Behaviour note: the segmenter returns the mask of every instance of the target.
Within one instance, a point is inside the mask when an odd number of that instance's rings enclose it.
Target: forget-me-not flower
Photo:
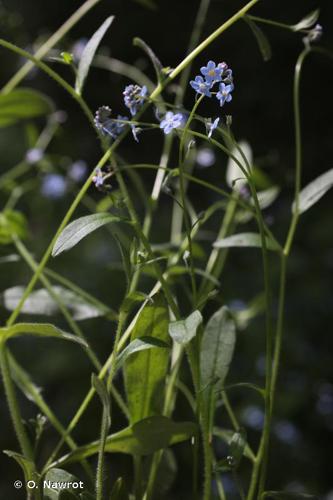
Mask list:
[[[216,63],[212,61],[209,61],[206,66],[201,67],[200,71],[203,76],[205,77],[205,81],[209,84],[212,84],[216,82],[220,82],[222,79],[222,74],[224,69],[225,68],[219,65],[216,66]]]
[[[194,78],[196,79],[189,82],[191,86],[197,93],[202,94],[208,97],[212,97],[210,96],[212,95],[210,91],[212,87],[212,83],[208,83],[208,82],[204,80],[202,76],[199,75]]]
[[[95,119],[94,120],[96,128],[102,132],[102,134],[110,137],[113,139],[115,139],[120,135],[124,129],[127,123],[122,123],[128,121],[128,117],[120,115],[117,116],[117,119],[111,119],[111,108],[107,106],[101,106],[97,111],[95,115]]]
[[[220,119],[218,116],[212,123],[210,119],[206,124],[207,130],[208,139],[209,137],[210,139],[214,131],[218,126]]]
[[[230,102],[232,99],[231,91],[232,92],[235,86],[231,83],[226,85],[223,81],[219,85],[219,91],[216,95],[216,97],[220,102],[220,106],[224,106],[225,102]]]
[[[146,86],[140,87],[139,85],[135,85],[131,84],[131,85],[126,86],[123,93],[125,106],[130,110],[132,117],[136,114],[142,106],[144,102],[147,95],[148,91]]]
[[[180,113],[176,113],[176,114],[171,111],[168,111],[163,119],[160,124],[160,128],[163,129],[164,132],[167,136],[174,129],[178,128],[182,126],[184,122],[184,115]]]

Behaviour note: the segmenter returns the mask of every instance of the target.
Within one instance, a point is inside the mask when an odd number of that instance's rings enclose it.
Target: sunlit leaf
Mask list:
[[[311,12],[300,21],[296,24],[291,27],[294,31],[298,31],[308,29],[312,27],[317,21],[319,17],[320,11],[319,9],[318,9]]]
[[[256,233],[239,233],[214,242],[213,246],[217,248],[247,247],[260,248],[262,247],[262,243],[260,234]],[[266,245],[267,249],[278,252],[279,248],[275,242],[270,239],[271,238],[266,237]]]
[[[124,369],[126,391],[130,415],[132,423],[142,419],[148,416],[161,413],[164,393],[165,379],[168,367],[169,351],[166,349],[151,349],[132,354],[126,361]],[[162,294],[154,295],[152,303],[147,303],[141,312],[132,332],[131,341],[148,337],[167,343],[169,339],[168,332],[169,314],[167,304]]]
[[[175,422],[164,416],[160,415],[146,418],[112,435],[108,436],[105,447],[105,452],[114,453],[122,453],[134,455],[149,455],[161,449],[165,449],[169,446],[189,439],[197,433],[197,425],[192,422]],[[61,465],[78,461],[97,453],[99,449],[99,440],[81,447],[59,459],[55,465]]]
[[[213,430],[213,434],[221,439],[230,446],[233,438],[235,434],[235,430],[216,428],[218,427],[214,427]],[[254,456],[249,447],[247,443],[246,442],[243,451],[244,456],[250,460],[253,461],[255,457]]]
[[[25,216],[20,212],[12,210],[6,210],[0,213],[0,244],[8,244],[12,242],[14,236],[18,236],[21,240],[22,239],[26,238],[28,230],[27,229],[27,222]]]
[[[34,90],[21,88],[22,89],[16,89],[7,94],[0,94],[0,127],[3,127],[14,124],[24,119],[34,118],[40,116],[49,114],[54,110],[52,103],[49,98]]]
[[[327,191],[331,189],[333,185],[333,169],[330,170],[321,175],[302,189],[299,195],[299,201],[298,212],[302,213],[306,211],[325,195]],[[292,208],[293,212],[295,211],[296,205],[294,200]]]
[[[88,74],[89,70],[97,49],[101,42],[101,41],[114,19],[114,16],[109,16],[100,27],[94,34],[90,39],[86,45],[83,51],[79,64],[75,86],[76,92],[81,94],[85,80]]]
[[[43,498],[46,500],[70,500],[75,499],[79,500],[81,498],[80,493],[82,493],[84,489],[84,483],[78,479],[78,478],[64,470],[56,468],[53,468],[47,472],[43,480]]]
[[[52,289],[55,294],[59,296],[61,303],[67,307],[71,311],[73,318],[77,321],[103,316],[106,314],[106,310],[101,307],[89,303],[74,292],[58,285],[53,285]],[[32,314],[51,316],[60,312],[59,304],[53,298],[46,289],[40,289],[31,293],[21,308],[21,312],[28,314]],[[4,307],[9,310],[14,310],[19,303],[25,291],[25,287],[19,286],[15,286],[6,290],[1,294]]]
[[[78,343],[86,348],[87,346],[86,342],[80,338],[70,334],[63,331],[51,324],[35,323],[18,323],[8,327],[4,327],[0,328],[0,340],[4,342],[11,338],[28,335],[36,336],[41,337],[46,337],[58,338]]]
[[[109,223],[122,221],[121,219],[108,213],[97,213],[79,218],[71,223],[61,232],[54,245],[52,252],[52,256],[55,257],[65,251],[67,251],[72,248],[84,238],[97,229]]]
[[[270,44],[266,36],[263,32],[261,28],[248,16],[244,15],[243,18],[246,22],[250,28],[256,39],[261,53],[264,61],[266,62],[271,59],[272,55],[271,45]]]
[[[247,184],[247,182],[244,174],[240,167],[234,159],[230,157],[227,164],[226,177],[226,181],[229,187],[233,189],[238,192]],[[238,146],[241,149],[249,164],[252,168],[253,160],[253,156],[252,149],[248,142],[244,141],[240,141]],[[243,157],[240,152],[238,148],[234,147],[230,153],[238,160],[246,171],[246,165]]]
[[[178,343],[184,345],[191,341],[191,339],[195,337],[198,327],[202,323],[203,319],[200,311],[196,310],[184,320],[176,321],[169,323],[169,333],[173,340]]]

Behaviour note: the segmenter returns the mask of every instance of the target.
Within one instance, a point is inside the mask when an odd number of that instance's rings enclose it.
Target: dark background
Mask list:
[[[333,256],[332,220],[333,197],[329,194],[302,217],[289,267],[284,351],[272,442],[269,481],[270,489],[288,489],[315,493],[328,500],[333,499],[332,460],[333,405],[332,324],[333,291],[332,286]],[[268,212],[274,233],[283,241],[286,234],[292,198],[294,163],[294,137],[292,103],[293,72],[297,57],[302,49],[302,36],[269,26],[263,27],[272,44],[273,58],[267,63],[263,62],[254,38],[245,23],[237,23],[200,55],[193,65],[192,76],[207,60],[226,61],[233,68],[235,79],[234,99],[227,112],[233,115],[233,127],[236,137],[247,139],[253,148],[256,162],[283,189],[279,198]],[[155,51],[165,66],[175,67],[184,57],[199,2],[192,0],[157,1],[158,10],[149,10],[130,0],[103,1],[87,15],[58,46],[59,51],[69,50],[76,39],[90,36],[109,14],[117,16],[103,43],[104,48],[111,56],[136,65],[153,77],[150,65],[143,53],[131,43],[134,36],[142,37]],[[86,392],[89,382],[90,365],[74,346],[59,346],[56,342],[28,341],[12,345],[18,358],[44,389],[44,396],[63,422],[68,422]],[[303,185],[332,167],[332,94],[333,82],[332,61],[319,55],[311,55],[305,66],[301,90],[303,137]],[[94,235],[75,250],[52,265],[106,302],[117,306],[123,286],[123,276],[112,267],[120,258],[111,240],[106,242],[103,235]],[[8,0],[2,2],[1,30],[3,37],[22,47],[31,46],[38,37],[52,33],[82,3],[76,1]],[[100,154],[97,142],[74,102],[55,83],[36,71],[24,84],[38,89],[51,96],[58,108],[67,110],[68,120],[48,151],[76,159],[81,158],[94,165]],[[38,196],[22,198],[21,208],[27,214],[32,233],[28,246],[39,259],[71,200],[70,193],[63,201],[49,201]],[[251,299],[261,288],[260,261],[255,253],[234,251],[228,261],[222,294],[227,302]],[[252,14],[294,24],[314,8],[321,7],[320,21],[324,30],[322,46],[333,49],[332,1],[283,1],[261,1],[253,10]],[[262,382],[263,323],[260,318],[241,333],[231,375],[232,380]],[[86,89],[86,99],[93,110],[104,103],[123,114],[121,92],[128,79],[96,68],[91,72]],[[0,133],[0,174],[20,160],[27,148],[21,127],[11,127]],[[260,403],[256,397],[240,391],[233,395],[236,410],[249,428],[249,438],[254,445],[259,437],[256,428]],[[127,141],[120,152],[131,161],[157,161],[161,139],[146,134],[137,145]],[[114,328],[100,320],[84,322],[84,330],[102,359],[109,350]],[[215,0],[211,4],[202,39],[245,3],[237,1]],[[0,498],[21,498],[14,490],[11,483],[22,475],[7,457],[0,457],[1,470]],[[189,482],[184,478],[190,471],[186,447],[178,448],[180,470],[169,498],[188,498]],[[92,406],[76,432],[76,438],[83,443],[95,438],[99,422],[99,406]],[[28,282],[29,274],[24,265],[1,268],[1,289]],[[5,401],[2,397],[0,407],[2,422],[1,449],[17,449]],[[152,241],[162,241],[166,234],[160,229],[168,226],[170,202],[163,198],[158,222],[153,229]],[[1,84],[5,83],[21,63],[15,56],[1,50]],[[117,454],[110,462],[111,477],[130,473],[130,460]],[[202,177],[223,187],[225,159],[221,157],[219,166],[205,171]],[[193,196],[201,207],[214,202],[208,193],[193,189]],[[46,455],[56,441],[54,433],[49,429],[43,451]],[[274,282],[274,305],[277,297],[277,264],[273,258],[271,263]],[[21,400],[27,418],[35,416],[35,407]],[[210,101],[201,113],[211,116],[216,112]],[[152,174],[141,174],[148,189],[152,183]],[[193,102],[193,93],[190,89],[185,103],[189,109]],[[187,410],[180,405],[179,417],[188,417]],[[69,78],[68,69],[57,67],[63,76]],[[236,498],[230,481],[230,498]],[[0,309],[3,321],[8,314]]]

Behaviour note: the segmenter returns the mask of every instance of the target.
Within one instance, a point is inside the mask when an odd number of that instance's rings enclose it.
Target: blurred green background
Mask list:
[[[333,196],[331,192],[302,217],[289,267],[284,347],[272,439],[268,487],[315,493],[325,500],[333,500],[332,458],[333,408],[332,318],[333,302],[333,245],[332,222]],[[238,23],[210,46],[194,63],[193,77],[207,60],[226,61],[233,69],[235,77],[234,98],[227,111],[233,116],[233,129],[237,139],[246,139],[252,146],[256,163],[282,189],[279,198],[265,213],[274,233],[283,241],[287,230],[293,193],[294,141],[292,102],[293,71],[297,57],[302,49],[302,36],[268,26],[263,28],[272,45],[273,57],[268,63],[263,62],[254,37],[245,23]],[[184,57],[199,2],[195,0],[155,1],[156,9],[146,8],[138,2],[127,0],[102,0],[71,32],[56,48],[58,52],[71,50],[78,40],[89,38],[108,15],[113,14],[117,17],[102,45],[102,53],[136,66],[153,78],[153,72],[147,57],[131,43],[134,36],[142,37],[154,50],[164,65],[174,67]],[[64,423],[68,422],[84,396],[90,383],[91,365],[77,347],[54,342],[21,339],[12,345],[16,356],[42,388],[44,396]],[[319,55],[312,55],[305,65],[301,90],[303,137],[303,186],[332,166],[332,97],[333,79],[332,62]],[[125,285],[119,265],[120,257],[113,239],[101,230],[90,237],[69,253],[52,262],[51,266],[116,309]],[[52,97],[58,110],[66,110],[67,118],[49,146],[47,170],[62,172],[75,161],[84,160],[91,170],[100,156],[97,140],[75,103],[58,86],[39,71],[33,71],[23,83]],[[51,34],[82,2],[76,1],[4,0],[0,5],[0,36],[30,50],[36,43]],[[30,233],[27,245],[38,260],[68,207],[77,187],[73,184],[63,197],[51,200],[40,194],[42,175],[36,168],[24,178],[34,180],[33,188],[20,199],[18,206],[28,217]],[[228,259],[219,299],[235,306],[252,299],[262,288],[260,257],[256,251],[233,250]],[[240,333],[229,380],[263,383],[263,318],[259,317]],[[283,1],[261,1],[252,14],[294,24],[314,8],[321,7],[320,21],[324,30],[322,45],[333,50],[332,1]],[[92,110],[107,103],[118,113],[124,113],[122,90],[129,81],[126,77],[97,68],[91,71],[86,88],[86,98]],[[0,130],[0,175],[19,162],[25,155],[28,146],[25,126],[19,125]],[[262,421],[261,401],[250,392],[235,390],[231,395],[237,414],[247,428],[250,442],[256,445]],[[123,157],[132,162],[158,162],[162,140],[161,135],[151,132],[142,135],[139,145],[128,139],[120,150]],[[111,349],[115,325],[99,318],[81,323],[92,345],[103,361]],[[187,445],[179,445],[176,450],[179,470],[167,499],[190,499],[190,453]],[[15,479],[21,479],[21,472],[9,458],[0,454],[0,498],[23,499],[24,493],[15,491],[12,485]],[[207,35],[245,3],[237,0],[212,0],[202,37]],[[100,403],[94,402],[74,433],[76,440],[82,444],[97,437],[100,418]],[[27,284],[31,273],[21,261],[1,266],[0,292],[11,286]],[[157,223],[153,225],[152,242],[166,242],[172,202],[166,195],[162,195]],[[5,399],[0,397],[1,423],[0,449],[17,449]],[[195,171],[201,177],[224,188],[226,159],[217,155],[216,166]],[[109,482],[120,475],[131,475],[131,463],[129,457],[117,455],[108,458]],[[1,86],[5,83],[23,62],[1,48]],[[196,187],[190,191],[198,210],[210,205],[217,197]],[[46,457],[57,441],[56,433],[49,427],[43,440],[42,457]],[[274,318],[277,303],[278,263],[272,256]],[[37,409],[22,397],[21,402],[27,419],[35,417]],[[226,475],[224,481],[230,499],[238,498],[233,480]],[[181,399],[175,418],[192,418],[186,405]],[[153,181],[153,174],[139,171],[144,185],[149,191]],[[209,101],[201,111],[207,116],[215,116],[216,107]],[[69,69],[58,65],[56,69],[66,78],[72,78]],[[193,93],[190,88],[185,101],[187,109],[193,104]],[[1,323],[7,319],[9,313],[0,305]],[[121,428],[124,424],[121,414],[116,414],[116,427]],[[9,193],[0,191],[0,203],[4,206]],[[13,251],[7,245],[0,249],[1,257]],[[90,197],[97,202],[102,196],[91,189]],[[216,307],[213,301],[206,311],[208,316]],[[54,322],[63,327],[63,318],[55,317]],[[209,230],[215,229],[219,219],[215,217]],[[87,208],[81,206],[76,215],[87,213]],[[223,457],[226,450],[221,444],[217,451]],[[39,128],[44,120],[36,120]]]

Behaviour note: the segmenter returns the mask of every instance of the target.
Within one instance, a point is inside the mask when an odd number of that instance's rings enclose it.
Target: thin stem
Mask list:
[[[42,59],[70,30],[73,26],[101,0],[88,0],[83,4],[82,4],[62,26],[38,49],[34,55],[35,59],[38,60]],[[2,93],[8,93],[11,91],[21,82],[34,66],[33,62],[26,62],[20,69],[9,81],[2,89]]]
[[[0,358],[3,382],[11,417],[17,438],[24,456],[32,461],[34,460],[34,454],[32,446],[23,423],[19,406],[16,395],[14,384],[13,384],[9,367],[7,351],[5,343],[1,340],[0,347]]]

